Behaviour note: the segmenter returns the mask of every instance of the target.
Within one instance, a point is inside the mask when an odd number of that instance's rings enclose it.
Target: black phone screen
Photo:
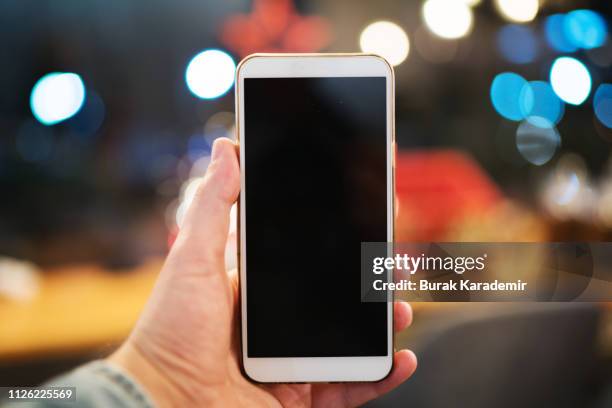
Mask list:
[[[245,78],[244,83],[244,151],[245,198],[246,259],[248,332],[247,353],[248,357],[312,357],[387,356],[387,303],[361,303],[360,257],[361,241],[387,242],[387,142],[386,77],[319,77],[313,78]]]

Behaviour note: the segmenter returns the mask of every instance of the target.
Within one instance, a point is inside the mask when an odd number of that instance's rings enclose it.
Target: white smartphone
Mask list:
[[[256,54],[243,59],[237,70],[236,93],[237,133],[240,148],[241,192],[239,203],[239,261],[242,362],[245,375],[261,383],[378,381],[389,375],[393,362],[393,302],[361,302],[360,242],[392,242],[394,214],[394,80],[392,67],[380,56],[361,54]]]

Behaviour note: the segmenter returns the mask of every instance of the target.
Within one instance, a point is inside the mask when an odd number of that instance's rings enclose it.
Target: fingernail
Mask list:
[[[218,141],[215,140],[213,143],[211,155],[211,161],[215,161],[219,156],[220,152],[219,144]]]

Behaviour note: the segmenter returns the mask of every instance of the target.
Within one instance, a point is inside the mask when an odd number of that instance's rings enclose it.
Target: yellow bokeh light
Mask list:
[[[525,23],[534,20],[539,10],[539,0],[495,0],[496,7],[500,14],[506,19],[512,22]]]

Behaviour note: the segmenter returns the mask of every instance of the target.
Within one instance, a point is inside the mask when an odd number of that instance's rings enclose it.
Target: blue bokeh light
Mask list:
[[[554,155],[561,142],[560,136],[554,125],[545,118],[533,116],[519,125],[516,135],[516,145],[518,150],[525,160],[535,165],[540,166],[548,162]]]
[[[563,26],[566,38],[576,47],[586,49],[590,49],[600,47],[605,43],[607,36],[607,28],[606,23],[602,16],[596,12],[591,10],[582,9],[580,10],[575,10],[567,14],[564,19]]]
[[[546,40],[551,47],[559,52],[568,53],[576,51],[577,47],[566,37],[565,24],[566,15],[562,14],[553,14],[546,18],[544,27]]]
[[[504,118],[515,121],[519,121],[525,118],[525,110],[529,110],[532,108],[520,102],[523,100],[529,101],[528,93],[530,88],[527,81],[518,74],[510,72],[506,72],[497,75],[493,80],[490,91],[490,97],[495,110]]]
[[[38,80],[31,91],[30,100],[30,104],[31,110],[35,118],[41,123],[45,125],[53,125],[68,119],[76,114],[81,108],[85,100],[85,86],[80,76],[74,73],[54,72],[45,75]]]
[[[612,84],[601,84],[598,88],[595,94],[593,102],[595,114],[599,121],[605,126],[612,129]]]
[[[100,96],[94,91],[89,89],[83,105],[79,112],[67,122],[68,126],[71,128],[81,141],[91,141],[101,127],[105,117],[106,110],[105,105]]]
[[[521,93],[520,104],[524,117],[531,122],[531,117],[544,118],[552,124],[557,124],[563,116],[564,112],[564,104],[547,82],[541,81],[533,81],[525,85]],[[538,124],[541,125],[542,121],[538,119]]]
[[[536,36],[531,28],[526,26],[513,24],[508,24],[499,30],[497,36],[497,45],[502,56],[507,60],[516,64],[526,64],[534,61],[538,54],[538,44]]]
[[[209,156],[211,152],[211,145],[202,134],[195,134],[189,138],[188,145],[188,156],[191,161],[194,162],[198,159],[205,156]]]
[[[562,181],[562,189],[560,192],[559,196],[554,199],[557,204],[562,205],[566,205],[570,203],[576,196],[580,190],[580,180],[575,172],[573,170],[568,174],[563,174],[565,180]]]

